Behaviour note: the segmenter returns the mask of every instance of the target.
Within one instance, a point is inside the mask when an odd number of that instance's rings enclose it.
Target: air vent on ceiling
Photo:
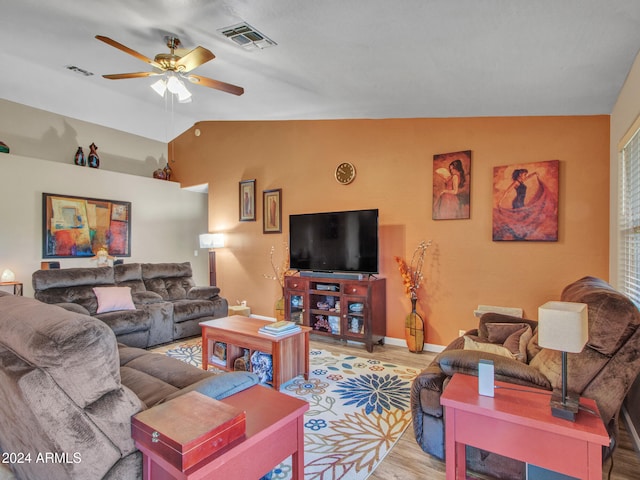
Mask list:
[[[66,65],[65,68],[74,72],[81,74],[85,76],[91,76],[94,74],[91,72],[73,65]]]
[[[232,26],[223,28],[218,30],[222,34],[240,46],[248,50],[262,49],[277,45],[275,42],[245,22]]]

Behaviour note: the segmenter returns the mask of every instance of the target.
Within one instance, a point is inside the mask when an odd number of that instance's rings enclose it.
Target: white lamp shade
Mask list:
[[[191,94],[182,81],[173,73],[164,74],[159,80],[151,84],[151,88],[163,98],[167,90],[171,93],[177,95],[179,103],[186,103],[191,102]]]
[[[0,277],[0,281],[3,282],[14,282],[15,280],[15,276],[14,272],[9,269],[5,269],[2,273]]]
[[[162,78],[151,84],[151,88],[162,97],[163,97],[165,93],[167,88],[166,83],[163,78]]]
[[[224,234],[220,233],[208,233],[199,235],[200,248],[210,248],[208,249],[217,248],[223,248],[225,243],[224,238]]]
[[[588,340],[588,312],[587,305],[583,303],[552,301],[538,307],[538,343],[540,347],[572,353],[580,353]]]

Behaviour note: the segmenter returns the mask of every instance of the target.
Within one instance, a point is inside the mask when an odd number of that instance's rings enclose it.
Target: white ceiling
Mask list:
[[[161,141],[170,140],[199,120],[251,120],[609,114],[640,47],[640,0],[152,0],[1,0],[0,29],[2,36],[0,95],[5,99]],[[147,71],[152,67],[94,38],[97,33],[109,37],[149,57],[168,52],[162,37],[168,33],[177,34],[186,50],[201,45],[212,51],[217,58],[195,69],[193,73],[244,87],[246,93],[240,97],[192,84],[193,103],[175,105],[173,116],[149,86],[153,79],[106,80],[101,74]],[[275,47],[248,52],[218,33],[218,29],[245,21],[278,43]],[[69,64],[95,73],[87,77],[65,69]]]

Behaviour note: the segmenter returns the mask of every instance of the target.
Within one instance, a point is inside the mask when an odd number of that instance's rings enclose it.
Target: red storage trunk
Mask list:
[[[215,453],[233,441],[244,436],[246,427],[245,412],[199,393],[193,391],[139,413],[132,417],[132,437],[183,472],[199,462]]]

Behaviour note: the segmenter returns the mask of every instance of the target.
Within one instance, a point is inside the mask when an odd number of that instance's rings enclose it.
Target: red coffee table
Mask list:
[[[310,327],[301,326],[299,331],[279,337],[275,337],[259,333],[260,328],[271,323],[270,321],[236,315],[217,319],[200,322],[202,333],[202,368],[207,370],[209,365],[227,370],[234,370],[234,360],[243,356],[245,348],[251,352],[258,351],[272,355],[273,380],[272,385],[278,391],[281,385],[301,374],[305,379],[309,379],[309,337]],[[216,342],[225,343],[227,359],[223,365],[212,363],[210,357]]]

